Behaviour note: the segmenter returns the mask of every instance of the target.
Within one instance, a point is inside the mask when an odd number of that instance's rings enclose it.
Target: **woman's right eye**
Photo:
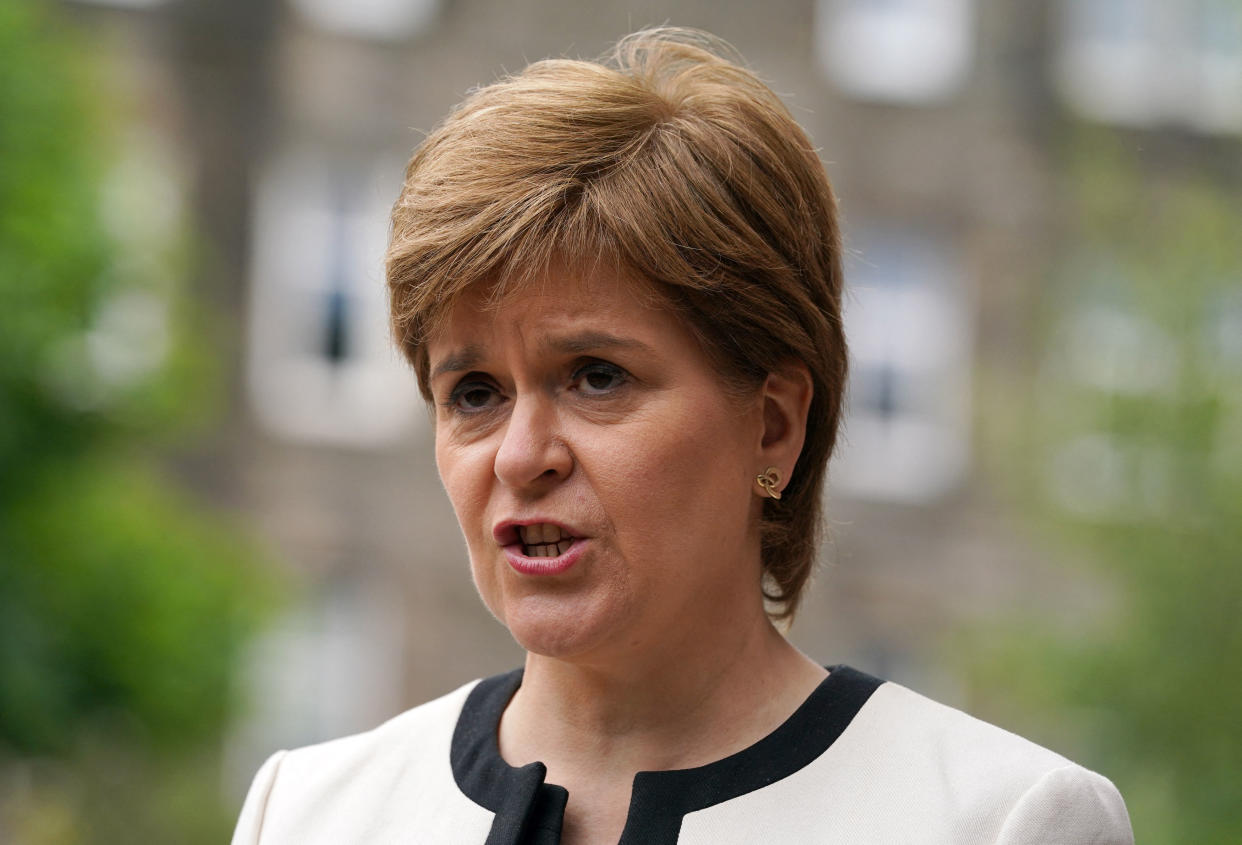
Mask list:
[[[455,387],[445,404],[454,409],[467,413],[475,413],[488,410],[496,406],[502,401],[503,397],[497,389],[490,383],[474,379],[464,380]]]

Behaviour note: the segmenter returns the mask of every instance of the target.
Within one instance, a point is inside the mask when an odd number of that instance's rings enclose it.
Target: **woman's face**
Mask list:
[[[481,291],[463,298],[428,347],[431,386],[436,404],[436,456],[440,474],[467,541],[475,583],[485,603],[527,650],[544,655],[585,660],[646,646],[674,647],[678,636],[700,636],[759,603],[759,500],[753,493],[763,436],[762,401],[729,395],[689,329],[642,284],[606,271],[584,278],[556,269],[497,308],[485,308]]]

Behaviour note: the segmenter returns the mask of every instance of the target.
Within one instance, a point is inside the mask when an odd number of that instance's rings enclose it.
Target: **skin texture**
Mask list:
[[[772,465],[787,479],[800,451],[811,387],[805,368],[795,364],[744,398],[728,393],[689,329],[643,283],[603,270],[585,277],[554,268],[539,283],[490,308],[481,289],[462,299],[428,347],[436,414],[436,454],[439,471],[465,536],[476,586],[486,605],[528,652],[527,676],[501,722],[501,753],[515,766],[539,758],[549,766],[549,779],[570,789],[565,842],[617,841],[634,771],[700,765],[754,743],[788,716],[823,677],[824,671],[797,652],[769,623],[761,603],[758,520],[762,503],[754,476]],[[575,537],[573,566],[553,575],[530,575],[515,569],[495,530],[511,522],[557,522]]]

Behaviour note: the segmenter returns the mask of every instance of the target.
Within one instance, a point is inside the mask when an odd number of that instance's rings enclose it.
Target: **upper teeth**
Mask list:
[[[550,523],[539,523],[541,524],[523,525],[518,528],[523,544],[530,545],[556,543],[563,539],[568,539],[568,535],[564,535],[560,527]]]

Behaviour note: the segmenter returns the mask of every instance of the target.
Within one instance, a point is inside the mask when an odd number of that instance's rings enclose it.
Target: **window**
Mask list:
[[[929,501],[951,490],[962,479],[969,460],[970,369],[973,340],[970,315],[959,271],[947,245],[927,234],[901,227],[868,227],[851,239],[852,265],[849,269],[845,321],[852,366],[842,447],[830,473],[834,488],[858,497],[918,503]]]
[[[824,73],[845,93],[863,99],[918,103],[942,100],[958,92],[968,75],[973,56],[973,0],[817,0],[815,20],[815,49]]]
[[[1063,0],[1060,6],[1061,39],[1055,66],[1056,83],[1067,103],[1082,114],[1103,121],[1140,126],[1173,123],[1209,132],[1242,131],[1242,6],[1232,0]]]
[[[1049,500],[1068,513],[1090,520],[1176,519],[1179,507],[1187,507],[1212,474],[1242,471],[1242,454],[1236,435],[1242,419],[1242,299],[1231,278],[1189,280],[1162,302],[1144,294],[1141,280],[1104,249],[1073,258],[1067,267],[1074,298],[1060,307],[1040,373],[1041,432],[1048,439],[1041,467]],[[1169,304],[1191,305],[1182,315]]]
[[[252,262],[248,376],[251,400],[258,419],[271,430],[286,437],[350,445],[379,445],[396,439],[424,416],[416,411],[421,403],[414,380],[389,340],[387,295],[382,268],[392,191],[400,184],[400,158],[379,163],[328,156],[307,150],[286,150],[261,174],[254,202],[254,249]]]
[[[1059,416],[1064,421],[1092,412],[1101,396],[1137,398],[1175,393],[1179,376],[1179,349],[1175,341],[1154,322],[1123,304],[1124,297],[1104,289],[1087,291],[1081,301],[1060,319],[1044,368],[1045,382],[1058,386]],[[1087,518],[1115,518],[1160,510],[1166,503],[1174,460],[1165,448],[1108,429],[1084,424],[1077,430],[1059,431],[1043,467],[1048,493],[1061,508]],[[1101,275],[1109,271],[1102,261],[1095,271]]]
[[[413,36],[426,27],[438,11],[439,0],[347,0],[291,0],[291,4],[306,20],[323,29],[348,35],[378,40],[395,41]]]
[[[370,728],[398,708],[401,700],[401,644],[404,638],[404,612],[389,588],[353,575],[339,577],[324,584],[309,600],[288,610],[251,645],[243,670],[243,681],[252,705],[248,714],[235,726],[226,746],[225,767],[231,781],[243,788],[268,753],[275,748],[288,748],[318,742]]]

